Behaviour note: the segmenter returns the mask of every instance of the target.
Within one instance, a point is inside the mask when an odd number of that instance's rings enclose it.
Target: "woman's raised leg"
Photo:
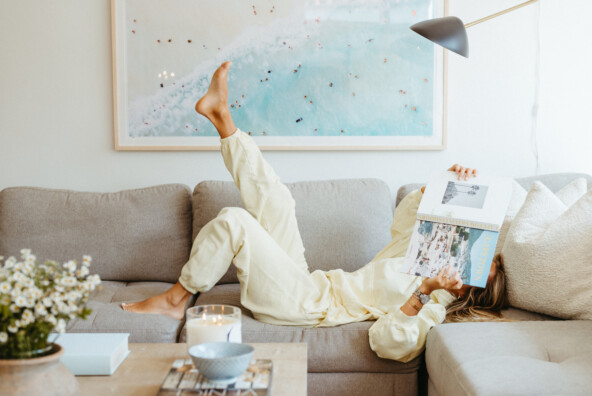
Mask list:
[[[295,269],[303,275],[309,275],[304,256],[304,250],[295,217],[294,202],[287,188],[283,185],[271,167],[264,161],[258,148],[248,136],[237,129],[232,119],[227,103],[228,98],[227,77],[231,62],[225,62],[215,71],[208,92],[196,104],[196,111],[209,119],[220,134],[224,159],[226,165],[240,190],[244,205],[252,216],[258,221],[290,259],[291,271]],[[225,273],[231,262],[234,252],[228,257],[225,265],[217,265],[208,260],[205,254],[200,255],[204,261],[199,263],[196,254],[199,244],[204,243],[198,234],[192,249],[191,258],[184,268],[179,282],[166,292],[137,303],[122,304],[123,309],[131,312],[164,314],[179,319],[183,317],[185,306],[191,295],[199,290],[195,281],[208,284],[207,290]],[[210,263],[214,272],[204,273],[204,279],[200,280],[200,273],[205,263]],[[282,268],[282,264],[276,261],[277,268]]]
[[[304,250],[295,215],[295,203],[288,189],[281,183],[279,178],[272,168],[263,158],[260,150],[250,136],[237,129],[232,119],[228,105],[228,99],[227,76],[230,62],[225,62],[215,73],[207,93],[196,103],[196,111],[209,119],[217,129],[221,137],[221,149],[225,164],[240,191],[243,204],[245,208],[269,233],[272,237],[288,254],[298,266],[307,271],[308,267],[304,257]]]

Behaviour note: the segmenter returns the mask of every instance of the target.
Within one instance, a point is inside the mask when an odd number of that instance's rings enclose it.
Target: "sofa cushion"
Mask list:
[[[513,321],[537,321],[560,320],[554,317],[538,313],[515,308],[511,306],[510,308],[502,310],[502,314],[504,318]]]
[[[90,272],[99,274],[103,280],[136,281],[140,280],[176,282],[183,266],[188,259],[192,241],[191,236],[192,213],[190,192],[185,185],[172,184],[112,193],[94,193],[24,187],[3,189],[0,193],[0,255],[7,256],[12,255],[17,256],[21,248],[30,248],[40,260],[51,259],[62,262],[72,259],[81,260],[84,254],[90,254],[94,260]]]
[[[327,328],[308,328],[296,326],[281,326],[266,324],[255,320],[250,312],[240,304],[240,286],[236,284],[225,284],[216,286],[209,291],[200,295],[196,301],[196,305],[218,304],[226,304],[240,307],[242,311],[242,336],[243,342],[305,342],[308,346],[308,372],[361,372],[384,373],[412,373],[417,371],[421,362],[421,358],[415,359],[408,363],[402,363],[391,360],[379,358],[370,348],[368,338],[368,330],[374,322],[368,321]],[[184,342],[187,333],[184,328],[179,341]]]
[[[592,332],[592,321],[539,321],[535,322],[498,322],[446,324],[434,327],[428,335],[426,346],[426,364],[432,384],[440,395],[500,395],[504,394],[521,395],[554,394],[569,395],[589,394],[592,387],[592,344],[589,339]]]
[[[130,302],[142,300],[165,291],[170,288],[172,284],[161,282],[135,282],[131,283],[110,281],[104,281],[101,285],[101,289],[94,292],[88,304],[92,311],[91,315],[85,320],[78,319],[71,321],[68,325],[67,332],[118,332],[130,334],[129,342],[138,343],[167,342],[176,342],[180,331],[184,322],[162,315],[153,315],[139,314],[123,311],[120,306],[121,302]],[[188,304],[192,305],[194,299]]]
[[[556,192],[575,179],[582,178],[586,179],[589,186],[592,185],[592,176],[580,173],[559,173],[555,174],[551,174],[519,178],[515,179],[521,187],[528,190],[535,181],[539,181],[546,185],[551,191]],[[407,195],[411,192],[416,190],[425,184],[414,183],[412,184],[407,184],[400,187],[397,192],[396,201],[396,205]]]
[[[392,202],[389,188],[384,181],[373,179],[353,179],[349,180],[318,181],[290,183],[286,184],[296,202],[296,215],[305,250],[305,256],[311,272],[318,269],[325,270],[340,268],[346,271],[354,271],[366,264],[390,241],[390,226],[393,217]],[[198,184],[195,188],[193,196],[194,210],[193,236],[194,238],[204,225],[215,217],[222,208],[230,206],[242,207],[239,191],[233,182],[207,181]],[[236,269],[232,265],[219,283],[237,283]]]
[[[577,191],[565,200],[553,193],[541,183],[534,183],[522,207],[516,216],[510,229],[502,252],[504,256],[509,301],[512,306],[567,319],[592,319],[590,280],[592,276],[592,241],[589,237],[592,233],[592,190],[577,199]],[[584,193],[585,189],[580,188],[578,193]]]

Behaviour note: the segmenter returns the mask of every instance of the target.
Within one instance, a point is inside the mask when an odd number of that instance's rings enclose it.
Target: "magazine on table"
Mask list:
[[[427,185],[418,210],[416,222],[401,271],[408,274],[426,277],[433,277],[444,267],[451,265],[451,272],[458,271],[464,284],[485,288],[500,231],[511,196],[512,186],[510,178],[480,176],[466,180],[458,180],[456,172],[445,172],[433,175]]]
[[[256,359],[251,361],[246,371],[235,379],[228,381],[211,381],[199,373],[195,367],[191,359],[176,359],[163,382],[157,396],[206,395],[237,396],[265,396],[269,394],[273,365],[272,361],[268,359]]]

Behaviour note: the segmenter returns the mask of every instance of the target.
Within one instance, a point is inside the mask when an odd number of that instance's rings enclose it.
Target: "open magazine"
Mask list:
[[[510,199],[512,189],[511,178],[481,176],[467,180],[458,180],[455,172],[444,172],[433,176],[427,185],[417,213],[417,219],[401,272],[426,277],[433,277],[444,267],[448,265],[459,273],[464,284],[480,287],[485,287],[490,270],[500,230]]]

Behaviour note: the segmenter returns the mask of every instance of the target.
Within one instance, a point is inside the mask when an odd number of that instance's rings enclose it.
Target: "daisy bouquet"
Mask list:
[[[2,264],[3,257],[0,257],[0,358],[24,358],[42,355],[52,347],[47,338],[51,332],[64,333],[67,322],[75,318],[85,319],[92,311],[86,307],[91,292],[97,288],[101,281],[98,275],[90,275],[89,268],[92,260],[90,256],[84,256],[81,266],[74,260],[61,264],[50,260],[38,265],[36,258],[29,249],[22,249],[20,262],[14,257],[10,257]]]

